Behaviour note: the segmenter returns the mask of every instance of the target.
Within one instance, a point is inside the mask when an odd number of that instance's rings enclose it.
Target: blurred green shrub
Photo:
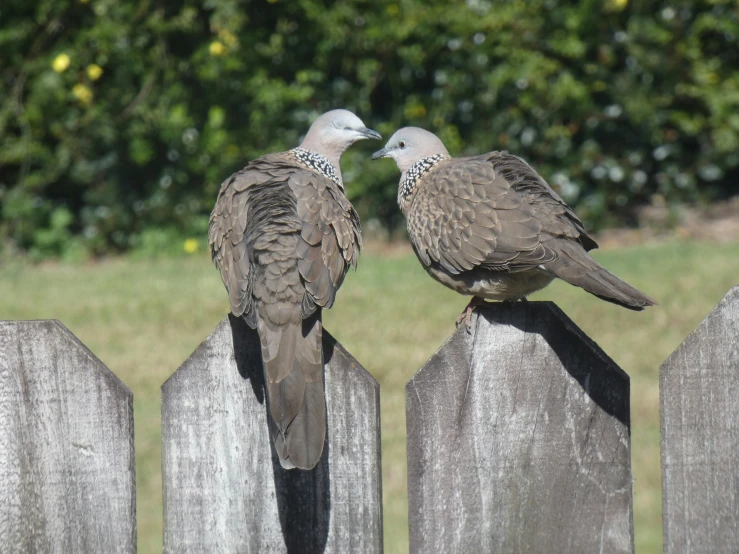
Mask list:
[[[643,1],[471,0],[463,2],[404,0],[398,2],[291,0],[244,1],[227,0],[3,0],[0,17],[0,233],[37,256],[67,256],[85,249],[93,255],[136,248],[146,252],[183,249],[184,238],[204,236],[208,214],[222,180],[252,157],[295,146],[313,117],[326,109],[346,106],[388,137],[400,125],[421,125],[440,135],[452,153],[462,155],[506,148],[529,159],[593,227],[628,222],[635,206],[658,194],[669,203],[701,200],[736,192],[739,158],[739,5],[733,1]],[[395,201],[398,173],[390,162],[369,162],[366,157],[378,143],[349,150],[343,168],[348,191],[364,218],[376,218],[390,230],[401,222]]]

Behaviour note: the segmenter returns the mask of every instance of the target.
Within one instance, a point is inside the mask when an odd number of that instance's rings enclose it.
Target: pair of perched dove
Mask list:
[[[322,455],[326,431],[326,407],[324,395],[321,310],[330,308],[349,268],[356,266],[361,244],[360,219],[346,196],[339,164],[341,155],[357,140],[382,138],[348,110],[333,110],[315,120],[298,148],[257,158],[223,183],[210,219],[209,240],[212,256],[228,292],[232,312],[257,330],[260,339],[272,438],[283,468],[313,469]],[[519,300],[544,287],[558,277],[605,300],[637,311],[656,302],[601,267],[587,252],[597,246],[575,214],[537,172],[523,160],[504,151],[453,159],[437,136],[420,128],[407,127],[397,131],[371,159],[391,157],[402,172],[397,201],[407,220],[408,231],[414,251],[428,273],[444,285],[473,298],[459,320],[469,326],[473,308],[486,300]]]

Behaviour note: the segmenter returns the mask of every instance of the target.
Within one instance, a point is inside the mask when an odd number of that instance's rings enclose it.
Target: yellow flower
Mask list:
[[[103,69],[99,65],[95,64],[92,64],[87,67],[87,74],[91,81],[96,81],[101,77],[103,73]]]
[[[603,11],[608,12],[617,12],[622,11],[628,6],[629,0],[604,0]]]
[[[87,86],[78,83],[73,87],[72,92],[75,97],[83,104],[88,104],[92,101],[93,95],[91,90]]]
[[[71,60],[69,56],[65,52],[55,57],[51,65],[54,71],[58,73],[62,73],[69,67]]]
[[[198,240],[193,238],[188,238],[190,239],[185,240],[183,247],[185,252],[189,254],[193,254],[199,250],[199,244]]]
[[[219,41],[213,41],[209,47],[209,51],[212,56],[221,56],[225,54],[226,50],[225,46]]]
[[[386,9],[386,13],[391,16],[396,16],[399,12],[399,8],[397,4],[389,4]]]

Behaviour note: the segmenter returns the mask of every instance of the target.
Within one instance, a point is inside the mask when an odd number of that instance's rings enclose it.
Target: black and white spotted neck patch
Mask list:
[[[418,161],[411,166],[406,173],[405,178],[402,182],[399,188],[398,199],[398,204],[402,207],[411,199],[417,186],[417,183],[420,178],[442,160],[449,157],[445,154],[439,154],[424,158]]]
[[[338,175],[334,166],[328,159],[321,155],[301,148],[293,148],[290,152],[305,166],[318,172],[330,179],[343,189],[343,183]]]

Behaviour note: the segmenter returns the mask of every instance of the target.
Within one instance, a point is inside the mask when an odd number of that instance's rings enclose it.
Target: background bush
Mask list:
[[[183,248],[180,238],[195,237],[204,244],[208,215],[222,180],[252,157],[296,145],[313,117],[332,107],[347,107],[387,137],[400,125],[420,125],[440,134],[453,154],[469,154],[505,148],[529,158],[593,228],[631,221],[634,207],[657,196],[672,204],[734,193],[739,161],[739,5],[733,1],[639,1],[434,1],[200,0],[3,0],[0,15],[0,234],[36,256],[94,254],[137,248],[154,251]],[[379,143],[350,150],[343,165],[349,193],[366,222],[372,218],[391,230],[402,222],[395,201],[398,173],[390,162],[369,162],[366,157]]]

